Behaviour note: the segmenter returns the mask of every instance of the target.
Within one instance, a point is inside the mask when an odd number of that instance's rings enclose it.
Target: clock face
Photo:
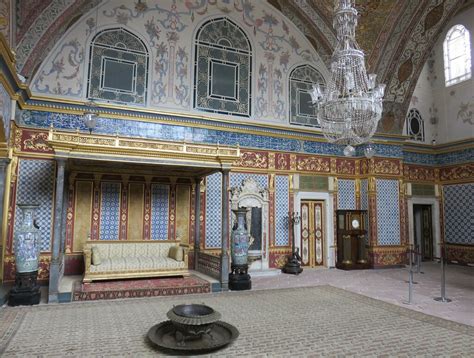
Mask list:
[[[353,219],[351,225],[352,223],[352,227],[355,229],[358,229],[360,225],[359,222],[359,220],[357,219]]]

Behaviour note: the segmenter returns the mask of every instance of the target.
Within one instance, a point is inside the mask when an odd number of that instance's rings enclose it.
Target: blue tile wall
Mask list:
[[[403,157],[403,153],[402,146],[398,145],[391,145],[376,143],[371,143],[372,147],[374,148],[376,153],[375,155],[377,156],[397,158],[401,158]],[[365,148],[368,145],[364,144],[366,145],[360,145],[356,147],[356,156],[360,157],[364,157],[365,156],[364,152]]]
[[[400,245],[400,223],[399,200],[399,184],[397,180],[376,179],[376,186],[377,224],[378,245]]]
[[[221,173],[216,173],[206,177],[206,205],[205,228],[205,244],[206,248],[221,248],[221,237],[222,215],[222,177]]]
[[[214,144],[219,143],[226,145],[238,145],[248,148],[297,152],[326,155],[343,155],[343,146],[323,142],[305,141],[297,139],[300,134],[290,130],[276,129],[264,129],[269,135],[259,135],[229,131],[229,128],[244,129],[255,129],[262,130],[262,128],[246,124],[240,125],[236,124],[212,122],[213,125],[227,129],[227,131],[215,129],[198,128],[193,126],[193,123],[201,123],[202,120],[188,118],[186,122],[178,117],[169,117],[175,121],[181,121],[184,125],[175,125],[122,119],[99,117],[94,133],[114,135],[118,134],[124,136],[140,137],[152,139],[179,141]],[[52,123],[55,128],[75,131],[78,127],[81,131],[87,131],[80,115],[25,110],[20,113],[18,121],[21,125],[45,128],[49,128]],[[376,149],[379,156],[402,157],[401,146],[377,144]],[[305,134],[320,140],[320,134],[309,132]],[[295,136],[295,138],[289,138],[273,137],[272,134]],[[359,156],[363,156],[363,150],[358,149]],[[157,116],[162,120],[165,116]]]
[[[230,187],[240,187],[242,183],[245,179],[251,178],[255,180],[257,182],[261,189],[267,189],[268,191],[268,175],[262,174],[238,173],[240,172],[231,172],[230,175]]]
[[[121,183],[103,182],[101,185],[101,196],[100,219],[100,234],[99,236],[100,240],[119,240],[120,212],[120,207]]]
[[[444,199],[445,231],[445,238],[448,243],[457,244],[474,245],[474,186],[473,182],[468,184],[446,185],[443,188]]]
[[[351,210],[356,209],[355,188],[355,180],[350,180],[340,179],[337,181],[338,185],[338,193],[337,197],[338,201],[338,210]]]
[[[167,240],[168,238],[169,205],[169,195],[170,189],[169,185],[163,184],[152,184],[151,187],[151,240]]]
[[[18,208],[18,204],[40,204],[35,213],[35,219],[40,231],[41,241],[41,251],[46,252],[50,251],[51,247],[53,217],[55,169],[55,162],[50,160],[41,160],[19,159],[19,168],[16,197],[15,221],[14,230],[17,230],[21,225],[23,219],[21,209]]]
[[[289,245],[289,230],[288,226],[289,200],[289,180],[288,176],[284,176],[276,175],[275,178],[275,242],[276,246],[284,246]]]
[[[441,166],[466,163],[474,161],[474,148],[468,148],[470,149],[465,149],[448,153],[436,154],[431,154],[408,152],[404,152],[403,158],[404,162],[412,164],[427,165],[443,165]]]
[[[413,152],[404,152],[403,158],[404,162],[412,164],[427,165],[436,165],[437,163],[436,155],[434,154],[415,153]]]
[[[438,154],[437,157],[437,164],[440,165],[447,165],[458,164],[463,163],[474,162],[474,148],[469,148],[471,149],[466,149],[454,152],[448,153]]]

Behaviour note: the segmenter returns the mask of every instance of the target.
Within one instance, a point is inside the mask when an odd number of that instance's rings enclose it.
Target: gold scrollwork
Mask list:
[[[399,164],[393,161],[389,160],[380,160],[375,163],[374,169],[375,173],[380,174],[387,174],[396,175],[400,174],[400,171]]]
[[[474,164],[469,163],[464,165],[446,168],[441,168],[440,173],[440,180],[443,181],[459,180],[474,179]]]
[[[342,160],[338,162],[337,165],[336,169],[338,174],[355,174],[355,172],[354,163],[350,161],[346,160]]]
[[[300,170],[310,171],[323,172],[330,172],[330,165],[329,161],[318,158],[313,157],[310,157],[306,158],[298,158],[297,165],[297,169]]]
[[[268,168],[268,160],[266,155],[262,153],[254,152],[243,152],[239,160],[233,164],[239,167],[243,167],[260,168],[264,169]]]
[[[435,172],[433,168],[417,167],[406,165],[404,168],[404,173],[405,177],[409,180],[416,181],[434,181],[436,177]]]
[[[52,150],[47,143],[48,135],[49,134],[42,132],[38,132],[40,133],[34,133],[30,134],[30,138],[24,140],[23,143],[23,147],[28,150],[35,151],[48,152],[52,151]]]

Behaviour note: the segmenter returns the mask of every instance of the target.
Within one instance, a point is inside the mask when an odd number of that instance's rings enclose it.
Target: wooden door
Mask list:
[[[324,211],[324,206],[325,202],[321,200],[302,200],[300,209],[301,217],[300,230],[301,236],[301,254],[303,266],[315,267],[324,265],[324,242],[325,238]]]
[[[432,220],[431,205],[424,205],[421,207],[422,213],[422,227],[421,244],[422,256],[423,260],[429,260],[429,261],[433,260],[433,245],[432,224]]]

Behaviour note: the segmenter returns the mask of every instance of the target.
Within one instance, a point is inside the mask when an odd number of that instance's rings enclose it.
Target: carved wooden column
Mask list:
[[[176,240],[176,196],[177,186],[176,184],[177,178],[171,178],[170,190],[169,199],[169,221],[168,240]]]
[[[224,291],[228,291],[229,260],[229,193],[228,189],[229,175],[230,170],[225,168],[222,172],[222,215],[221,238],[221,289]]]
[[[128,184],[129,186],[129,175],[122,175],[121,193],[120,198],[120,221],[119,240],[127,240],[128,220],[128,210],[129,192],[128,194],[129,189]]]
[[[69,188],[68,192],[67,207],[66,226],[65,239],[65,253],[68,254],[72,253],[72,247],[74,231],[74,224],[75,202],[75,184],[76,186],[75,179],[77,173],[72,173],[69,177],[68,184]]]
[[[143,234],[143,240],[150,240],[151,238],[151,179],[153,179],[149,176],[146,176],[145,179],[144,202],[144,207]]]
[[[65,177],[65,172],[66,160],[62,158],[57,160],[57,168],[56,187],[55,198],[54,221],[54,226],[53,243],[52,248],[49,281],[49,287],[48,302],[58,302],[58,289],[60,277],[60,256],[61,238],[62,230],[63,212]]]
[[[100,180],[102,176],[99,174],[94,174],[93,197],[93,203],[91,223],[91,227],[90,240],[99,240],[100,222],[100,204],[101,184]]]

